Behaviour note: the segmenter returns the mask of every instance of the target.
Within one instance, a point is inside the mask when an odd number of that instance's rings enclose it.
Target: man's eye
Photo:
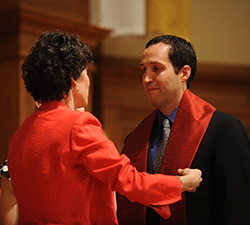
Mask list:
[[[143,74],[146,70],[146,68],[141,68],[141,72],[142,70]]]
[[[158,71],[160,70],[160,67],[155,66],[153,69],[153,71],[157,72]]]

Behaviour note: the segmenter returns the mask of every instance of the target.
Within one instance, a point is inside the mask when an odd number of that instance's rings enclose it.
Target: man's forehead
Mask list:
[[[146,63],[153,64],[158,64],[162,62],[164,60],[168,60],[168,53],[170,46],[163,43],[159,43],[148,47],[148,48],[145,49],[142,55],[141,61],[141,65]]]

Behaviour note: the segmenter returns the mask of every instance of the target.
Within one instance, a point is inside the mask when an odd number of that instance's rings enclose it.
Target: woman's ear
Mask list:
[[[181,75],[181,80],[184,82],[186,82],[190,76],[191,74],[191,70],[190,66],[186,65],[184,65],[181,69],[180,71]]]
[[[71,88],[74,92],[75,91],[78,84],[74,79],[75,78],[71,77]]]
[[[35,101],[36,108],[38,109],[41,105],[41,103],[37,101]]]

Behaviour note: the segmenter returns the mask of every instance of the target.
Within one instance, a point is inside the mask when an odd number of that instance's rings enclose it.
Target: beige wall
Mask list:
[[[208,1],[202,0],[192,0],[191,15],[191,40],[197,53],[198,61],[202,63],[245,65],[250,65],[250,46],[249,42],[250,38],[250,0],[212,0]],[[128,36],[130,37],[121,37],[111,38],[104,41],[102,47],[102,52],[105,56],[133,58],[140,58],[145,44],[151,37]]]
[[[224,64],[250,65],[250,12],[250,0],[211,0],[207,1],[203,0],[192,0],[192,41],[197,53],[199,62],[208,62]]]

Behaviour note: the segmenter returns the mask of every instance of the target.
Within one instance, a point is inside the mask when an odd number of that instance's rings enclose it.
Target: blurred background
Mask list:
[[[196,51],[198,59],[198,70],[191,88],[193,92],[213,105],[219,110],[232,114],[241,119],[250,135],[250,0],[173,0],[41,0],[0,0],[0,73],[1,77],[0,88],[0,102],[1,106],[0,115],[1,120],[0,133],[0,164],[7,158],[8,143],[12,133],[18,128],[25,118],[34,111],[35,105],[31,97],[26,93],[21,76],[21,65],[31,46],[42,33],[47,30],[54,31],[58,29],[62,31],[77,34],[90,46],[94,55],[95,62],[89,69],[91,81],[90,102],[86,110],[92,112],[102,123],[106,134],[115,144],[120,152],[122,148],[124,139],[153,108],[149,104],[141,84],[140,59],[146,42],[156,35],[163,34],[173,34],[183,37],[192,43]]]

